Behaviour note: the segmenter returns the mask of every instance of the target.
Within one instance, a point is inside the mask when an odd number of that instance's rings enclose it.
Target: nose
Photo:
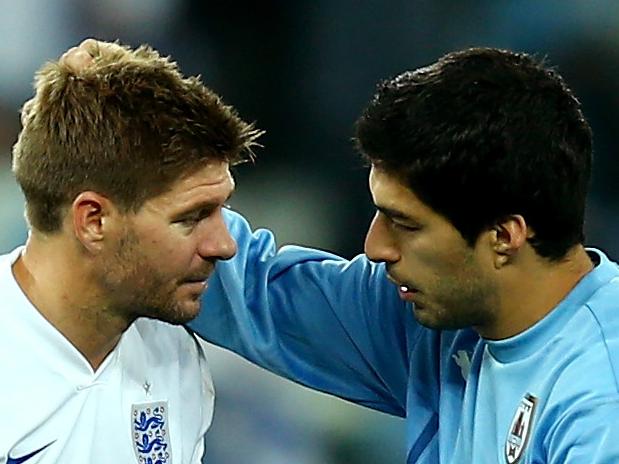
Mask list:
[[[400,258],[400,254],[390,231],[387,219],[382,213],[377,212],[374,217],[370,225],[366,236],[364,248],[366,254],[371,261],[380,262],[392,263],[397,262]]]
[[[198,252],[201,257],[206,260],[214,259],[223,260],[227,260],[233,257],[237,251],[237,246],[236,242],[229,231],[221,213],[218,213],[209,218],[204,225],[203,232],[199,237]]]

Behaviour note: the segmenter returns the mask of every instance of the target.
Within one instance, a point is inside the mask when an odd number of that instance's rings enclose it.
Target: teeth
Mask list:
[[[400,291],[402,291],[404,293],[409,292],[409,288],[407,286],[403,285],[400,286]]]

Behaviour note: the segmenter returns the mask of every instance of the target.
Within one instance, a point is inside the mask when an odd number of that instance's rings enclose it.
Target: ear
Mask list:
[[[519,215],[509,215],[493,226],[491,232],[491,244],[494,255],[494,266],[498,269],[512,262],[518,253],[527,243],[527,239],[533,237],[534,234],[532,230],[527,224],[523,216]]]
[[[113,219],[117,214],[117,210],[111,201],[104,196],[96,192],[90,191],[80,192],[74,200],[71,207],[73,232],[76,238],[86,249],[92,253],[99,253],[103,248],[106,238],[111,232]]]

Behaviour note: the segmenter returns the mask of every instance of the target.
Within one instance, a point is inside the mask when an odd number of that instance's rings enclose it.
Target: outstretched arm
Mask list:
[[[251,231],[246,221],[239,214],[228,212],[227,217],[229,227],[238,244],[238,253],[232,260],[218,263],[216,271],[203,298],[203,310],[190,327],[206,340],[234,351],[258,365],[302,384],[378,410],[401,416],[405,414],[409,346],[414,343],[422,330],[414,321],[409,307],[400,300],[393,285],[386,280],[384,266],[369,262],[364,255],[349,261],[326,252],[300,247],[285,247],[277,251],[272,234],[267,230]]]

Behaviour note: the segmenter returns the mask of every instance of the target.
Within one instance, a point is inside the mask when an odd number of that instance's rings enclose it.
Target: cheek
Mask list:
[[[465,257],[454,263],[450,263],[444,270],[444,277],[441,281],[442,287],[442,293],[445,299],[455,302],[459,302],[464,308],[473,305],[481,306],[489,291],[489,283],[481,271],[480,267],[475,264],[469,257]]]
[[[184,254],[179,242],[177,242],[175,247],[174,241],[169,243],[163,240],[154,238],[147,241],[142,241],[143,246],[135,260],[134,272],[139,280],[143,281],[145,286],[152,285],[153,282],[160,284],[182,273],[184,269],[182,259]]]
[[[418,234],[420,235],[402,242],[404,272],[408,274],[414,283],[418,284],[422,290],[441,293],[446,289],[452,290],[462,285],[473,276],[470,271],[477,271],[471,268],[469,257],[461,247],[450,246],[450,241],[435,236]]]
[[[195,255],[190,248],[179,243],[177,246],[168,247],[164,249],[161,249],[157,255],[157,261],[160,267],[160,272],[169,275],[185,275],[192,266],[193,259]]]
[[[160,261],[167,261],[171,264],[179,261],[183,261],[184,257],[190,256],[195,249],[195,240],[190,235],[184,234],[179,231],[171,230],[164,234],[159,234],[151,239],[149,243],[149,254]]]
[[[433,276],[442,274],[445,270],[453,266],[453,258],[448,251],[436,244],[440,243],[429,235],[425,236],[412,234],[410,238],[400,240],[400,247],[404,264],[409,271],[423,279],[427,279]]]

